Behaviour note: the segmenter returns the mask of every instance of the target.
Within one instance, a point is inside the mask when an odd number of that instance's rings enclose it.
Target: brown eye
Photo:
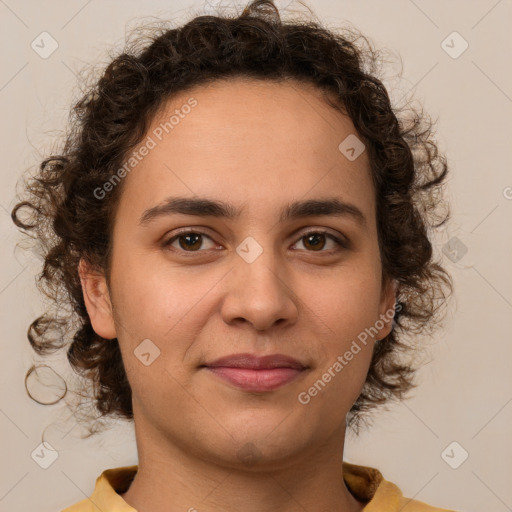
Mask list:
[[[300,241],[304,240],[303,244],[309,252],[329,252],[329,247],[327,250],[323,250],[325,247],[328,239],[334,242],[335,246],[331,249],[347,248],[347,246],[342,240],[327,232],[323,231],[312,231],[305,234],[298,240]]]
[[[307,252],[330,252],[334,250],[348,249],[348,244],[341,239],[326,231],[312,231],[302,235],[295,245],[302,240]],[[162,244],[164,247],[168,247],[178,252],[187,253],[195,253],[204,252],[203,244],[205,238],[213,242],[213,239],[204,233],[189,230],[178,233]],[[324,250],[329,241],[334,242],[334,247],[328,248]],[[174,245],[177,241],[178,246]]]
[[[162,245],[165,247],[171,246],[175,249],[179,251],[180,250],[187,252],[202,252],[198,250],[202,247],[204,241],[203,238],[207,238],[211,240],[206,234],[198,232],[192,231],[186,231],[179,233],[171,238]],[[178,242],[179,247],[173,246],[174,242]]]
[[[314,234],[309,234],[304,236],[302,239],[306,241],[305,244],[306,247],[311,247],[314,251],[321,250],[325,246],[326,240],[325,242],[326,237],[325,234],[316,233]]]
[[[191,249],[199,249],[202,244],[201,235],[196,233],[192,233],[194,234],[180,235],[177,239],[181,247],[186,250]]]

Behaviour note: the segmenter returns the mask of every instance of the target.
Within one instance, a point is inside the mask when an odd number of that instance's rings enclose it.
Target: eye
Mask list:
[[[304,234],[300,237],[299,241],[305,240],[305,246],[313,247],[313,250],[307,252],[329,252],[329,250],[325,251],[322,251],[326,244],[325,239],[329,239],[334,242],[335,245],[334,250],[338,250],[341,248],[348,248],[347,244],[341,239],[337,237],[326,231],[311,231]]]
[[[304,233],[294,245],[301,241],[305,241],[304,246],[311,249],[306,252],[328,252],[350,248],[348,243],[341,239],[326,231],[318,230]],[[169,247],[173,250],[186,253],[203,252],[199,250],[203,245],[203,239],[205,238],[213,242],[212,238],[200,231],[194,231],[190,230],[184,230],[176,234],[166,241],[163,242],[163,247]],[[326,245],[326,238],[335,244],[333,249],[323,250]],[[173,245],[177,242],[179,246]]]
[[[164,243],[164,247],[171,247],[179,251],[180,249],[186,252],[201,252],[197,250],[202,246],[202,238],[204,237],[210,240],[212,240],[209,236],[204,233],[200,232],[193,231],[187,230],[189,231],[183,231],[177,234]],[[176,242],[178,241],[179,247],[172,246]]]

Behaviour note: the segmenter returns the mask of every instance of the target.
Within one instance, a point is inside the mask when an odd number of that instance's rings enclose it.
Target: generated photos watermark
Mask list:
[[[93,195],[100,200],[104,199],[107,193],[112,191],[119,182],[137,166],[149,153],[153,149],[158,145],[158,142],[162,141],[165,135],[170,133],[191,111],[198,103],[194,97],[188,99],[186,103],[179,108],[174,110],[174,112],[167,121],[161,123],[148,135],[143,143],[138,145],[137,149],[132,151],[131,155],[126,160],[123,166],[118,169],[102,186],[94,189]]]
[[[313,397],[317,396],[334,377],[342,371],[345,366],[360,352],[362,348],[358,343],[358,341],[366,346],[367,341],[370,336],[374,337],[386,324],[392,321],[397,311],[400,311],[402,308],[401,304],[397,304],[396,307],[391,308],[383,314],[381,314],[379,320],[376,321],[373,326],[366,328],[357,335],[357,340],[353,339],[349,349],[342,355],[338,355],[335,361],[307,391],[302,391],[298,396],[298,401],[303,405],[307,405]]]

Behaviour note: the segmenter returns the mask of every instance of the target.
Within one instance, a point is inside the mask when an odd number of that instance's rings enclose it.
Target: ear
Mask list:
[[[87,262],[82,258],[79,264],[79,275],[82,287],[85,305],[94,331],[100,336],[106,339],[112,339],[117,337],[113,317],[113,309],[109,291],[105,277],[103,273],[93,270]]]
[[[385,283],[382,290],[381,299],[379,307],[379,321],[378,325],[381,325],[381,321],[384,325],[379,331],[375,339],[380,340],[389,335],[392,330],[392,326],[395,310],[397,285],[398,285],[397,281],[393,279],[386,279]]]

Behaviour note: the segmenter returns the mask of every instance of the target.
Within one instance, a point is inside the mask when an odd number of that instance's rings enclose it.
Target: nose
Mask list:
[[[298,317],[298,298],[293,289],[293,283],[283,264],[282,266],[271,249],[265,249],[252,262],[250,258],[243,259],[243,251],[241,257],[236,256],[233,269],[227,277],[227,292],[221,310],[224,321],[229,324],[248,322],[255,329],[259,331],[267,330],[276,325],[283,327],[295,323]]]

